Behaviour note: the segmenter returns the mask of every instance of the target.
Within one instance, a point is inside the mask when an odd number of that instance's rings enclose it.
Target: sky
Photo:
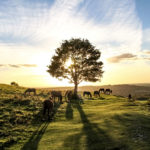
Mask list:
[[[13,81],[17,82],[20,86],[37,87],[64,86],[70,86],[67,80],[60,81],[50,76],[46,71],[51,59],[55,52],[55,49],[60,46],[63,40],[68,40],[72,38],[81,38],[88,39],[101,53],[101,60],[104,64],[103,69],[104,73],[100,82],[92,83],[86,83],[84,82],[80,85],[95,85],[141,83],[150,83],[149,73],[150,75],[150,16],[149,18],[150,10],[150,0],[70,0],[72,1],[64,0],[5,0],[0,2],[0,83],[4,83],[9,84]]]

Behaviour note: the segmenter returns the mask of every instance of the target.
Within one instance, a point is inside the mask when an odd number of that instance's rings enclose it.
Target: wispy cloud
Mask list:
[[[4,64],[0,64],[0,67],[4,67],[5,65]]]
[[[93,43],[104,51],[108,51],[110,53],[116,49],[120,52],[124,47],[123,51],[129,52],[129,50],[136,51],[140,50],[141,46],[141,24],[136,16],[135,7],[134,1],[126,0],[128,1],[117,1],[111,0],[107,1],[99,0],[85,0],[87,1],[79,0],[74,0],[70,1],[62,0],[57,0],[52,4],[44,3],[40,1],[34,5],[29,3],[25,3],[25,1],[8,1],[2,5],[4,5],[6,9],[2,9],[1,20],[0,18],[1,23],[0,32],[2,36],[1,36],[0,40],[5,43],[11,42],[20,44],[21,43],[32,45],[33,44],[43,47],[53,47],[57,45],[64,39],[68,39],[72,37],[76,37],[87,38]],[[114,47],[114,43],[118,43],[117,47],[115,44],[115,49],[110,50],[110,46]],[[8,13],[4,13],[7,11]]]
[[[111,57],[107,59],[109,61],[107,62],[113,63],[117,63],[123,60],[133,60],[137,59],[137,55],[134,55],[130,53],[124,53],[126,54],[122,54],[117,56]]]
[[[0,67],[5,67],[9,68],[8,67],[16,68],[27,67],[25,68],[33,67],[37,67],[37,65],[35,64],[0,64]]]
[[[144,57],[146,58],[142,58],[149,61],[150,59],[150,57]]]
[[[141,23],[136,15],[135,5],[134,1],[126,0],[127,1],[116,0],[118,1],[111,0],[107,1],[99,0],[74,0],[70,1],[62,0],[57,0],[53,3],[47,3],[47,1],[38,1],[34,4],[29,1],[7,1],[1,5],[0,30],[0,44],[0,53],[3,55],[1,56],[5,64],[9,56],[8,62],[12,60],[8,53],[10,54],[14,52],[16,55],[12,54],[15,60],[19,60],[15,63],[28,63],[27,61],[32,59],[32,57],[36,57],[35,53],[36,54],[40,51],[47,53],[49,52],[53,53],[56,47],[59,46],[60,42],[65,39],[69,39],[72,37],[77,37],[86,38],[90,40],[94,45],[102,51],[102,55],[105,59],[124,53],[136,53],[141,50],[142,38],[142,32]]]
[[[142,49],[141,54],[148,54],[149,55],[150,54],[150,50],[143,50]]]
[[[7,66],[15,68],[20,68],[20,66],[18,65],[10,64]]]
[[[18,66],[27,67],[37,67],[37,65],[35,64],[21,64]]]

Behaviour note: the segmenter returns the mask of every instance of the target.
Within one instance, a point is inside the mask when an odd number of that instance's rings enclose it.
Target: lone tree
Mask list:
[[[52,76],[57,78],[61,80],[64,78],[68,79],[71,82],[69,83],[74,83],[75,87],[74,88],[74,95],[77,96],[77,94],[78,84],[82,82],[82,81],[86,81],[95,82],[101,79],[103,73],[102,69],[103,63],[99,60],[101,55],[100,51],[93,46],[87,39],[83,39],[77,38],[79,39],[72,39],[63,41],[63,42],[60,47],[55,50],[55,54],[52,58],[51,60],[51,64],[48,66],[48,70],[47,70]]]
[[[12,83],[11,81],[11,85],[14,86],[19,86],[18,83],[17,83],[13,81]]]

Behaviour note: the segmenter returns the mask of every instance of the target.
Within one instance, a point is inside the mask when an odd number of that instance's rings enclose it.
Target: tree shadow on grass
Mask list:
[[[71,150],[82,150],[83,148],[80,142],[81,138],[84,136],[83,132],[82,132],[78,134],[74,134],[65,139],[63,147],[64,147],[64,150],[66,148],[67,150],[68,146]]]
[[[79,112],[83,126],[82,131],[80,133],[69,136],[65,141],[64,144],[65,147],[70,147],[74,150],[80,150],[84,149],[89,150],[122,150],[127,149],[127,145],[124,145],[120,143],[116,143],[105,131],[100,128],[99,129],[99,125],[95,123],[91,123],[88,119],[84,111],[83,110],[81,105],[77,104],[76,107]],[[82,137],[85,137],[85,143],[82,143]]]
[[[133,111],[131,115],[131,113],[126,113],[118,115],[116,115],[112,118],[116,121],[117,121],[122,129],[122,131],[124,134],[124,138],[128,139],[128,141],[134,145],[136,149],[149,149],[150,145],[150,125],[149,127],[150,121],[150,116],[148,115],[141,114],[136,112],[134,114]],[[106,126],[108,124],[107,122]],[[143,148],[146,147],[148,148]],[[140,144],[141,143],[143,144]]]
[[[66,114],[65,112],[66,118],[66,119],[70,120],[73,119],[73,111],[72,104],[70,103],[68,103],[66,109]]]
[[[94,100],[94,98],[92,97],[88,98],[85,99],[89,100]]]
[[[50,122],[45,122],[44,124],[40,125],[38,129],[34,132],[30,138],[26,144],[25,142],[25,145],[20,149],[23,150],[37,150],[38,146],[39,143],[43,135],[44,134],[47,127],[49,123]]]

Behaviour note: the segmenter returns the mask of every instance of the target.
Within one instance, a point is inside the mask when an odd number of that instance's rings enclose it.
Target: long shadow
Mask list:
[[[22,150],[36,150],[38,149],[38,145],[47,128],[49,124],[51,121],[48,121],[48,120],[44,122],[42,122],[41,118],[39,123],[39,119],[40,118],[36,118],[39,116],[40,117],[42,113],[42,111],[41,111],[37,114],[39,115],[35,117],[33,123],[33,125],[37,125],[38,127],[38,129],[34,132],[33,133],[29,139],[24,145],[21,149]],[[51,115],[52,119],[53,119],[55,115],[57,112],[57,111],[61,104],[57,103],[56,103],[54,108],[52,116]],[[38,122],[36,122],[37,120]]]
[[[28,141],[26,144],[25,142],[25,145],[20,149],[23,150],[37,150],[38,146],[39,143],[43,135],[44,134],[47,127],[49,123],[50,122],[47,122],[45,123],[38,128],[32,135]]]
[[[64,150],[67,146],[67,149],[69,146],[71,150],[80,150],[84,149],[82,146],[80,142],[81,139],[84,135],[82,131],[81,133],[72,135],[66,138],[64,142],[64,146],[63,144]]]
[[[133,111],[131,115],[131,113],[125,113],[120,115],[116,115],[112,118],[119,123],[122,128],[124,135],[125,138],[128,138],[129,142],[134,144],[135,147],[137,147],[137,149],[142,149],[144,150],[143,146],[147,147],[149,150],[150,144],[150,125],[149,127],[150,121],[150,115],[146,115],[135,112],[134,114]],[[138,144],[141,142],[142,142],[142,145]],[[107,121],[106,125],[109,124]]]
[[[83,110],[81,105],[77,105],[77,110],[79,111],[82,123],[83,123],[83,132],[84,132],[86,136],[86,140],[87,148],[89,150],[100,150],[109,149],[109,146],[115,145],[115,142],[109,137],[105,131],[99,128],[97,124],[93,123],[90,122],[87,117],[84,111]],[[114,147],[114,149],[115,149],[119,147]]]
[[[70,103],[68,103],[66,109],[66,114],[65,112],[66,119],[70,120],[73,119],[73,113],[72,104]]]
[[[64,145],[66,147],[68,147],[70,143],[70,146],[71,144],[73,150],[77,150],[76,149],[80,150],[84,149],[89,150],[115,150],[128,149],[128,147],[129,146],[118,143],[117,143],[103,130],[99,128],[98,124],[94,123],[91,123],[88,119],[84,111],[83,110],[81,105],[77,104],[76,107],[79,112],[83,126],[82,131],[78,134],[77,134],[70,136],[65,140]],[[81,139],[82,137],[86,137],[86,142],[82,144]]]

